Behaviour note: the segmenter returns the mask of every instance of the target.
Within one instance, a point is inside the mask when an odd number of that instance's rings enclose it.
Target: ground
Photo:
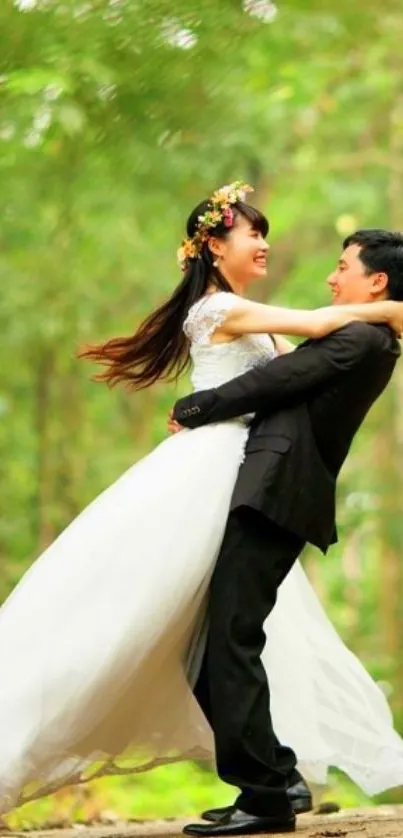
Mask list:
[[[376,808],[362,809],[350,809],[334,814],[324,816],[314,815],[303,815],[298,817],[297,838],[403,838],[403,806],[380,806]],[[87,827],[80,824],[70,828],[29,832],[30,838],[175,838],[180,835],[183,826],[189,819],[181,821],[176,820],[141,822],[118,822],[112,825],[99,825]],[[14,833],[0,829],[0,836],[14,837],[27,836],[26,832]]]

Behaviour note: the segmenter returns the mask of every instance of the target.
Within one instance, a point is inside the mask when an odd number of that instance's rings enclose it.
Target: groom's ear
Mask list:
[[[384,295],[387,290],[389,279],[388,274],[383,272],[380,272],[372,274],[372,285],[371,292],[374,297],[379,297],[380,295]]]

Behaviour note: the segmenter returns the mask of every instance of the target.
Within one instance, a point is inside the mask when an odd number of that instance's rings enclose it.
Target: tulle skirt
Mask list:
[[[232,494],[247,437],[246,426],[234,421],[173,435],[121,477],[85,509],[31,567],[0,610],[0,808],[2,812],[63,786],[99,776],[140,771],[177,759],[214,757],[213,735],[191,693],[204,649],[208,617],[208,586],[222,540]],[[280,589],[279,601],[266,623],[267,643],[262,656],[271,689],[274,724],[279,739],[294,748],[306,778],[324,782],[329,764],[341,767],[369,794],[403,783],[403,743],[394,731],[389,709],[381,692],[333,630],[298,562]]]

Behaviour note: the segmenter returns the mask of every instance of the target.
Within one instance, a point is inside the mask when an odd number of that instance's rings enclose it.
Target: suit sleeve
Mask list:
[[[380,331],[374,326],[357,321],[348,325],[326,337],[298,348],[295,352],[281,356],[238,377],[215,389],[197,392],[178,401],[174,409],[174,418],[185,427],[194,428],[210,423],[222,421],[253,412],[269,413],[301,403],[323,386],[331,383],[340,376],[382,351],[384,347],[384,340]]]

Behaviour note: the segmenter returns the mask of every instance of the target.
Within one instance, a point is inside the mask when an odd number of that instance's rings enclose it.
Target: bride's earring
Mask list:
[[[217,256],[213,262],[213,266],[215,267],[219,267],[219,260],[223,257]]]

